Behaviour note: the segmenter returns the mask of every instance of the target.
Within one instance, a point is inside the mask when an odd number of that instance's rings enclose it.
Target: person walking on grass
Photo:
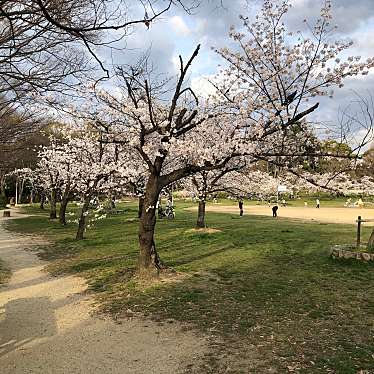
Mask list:
[[[240,216],[243,216],[243,200],[241,199],[240,198],[238,204],[240,212]]]
[[[316,202],[316,208],[320,208],[320,201],[317,197]]]
[[[275,219],[277,216],[277,214],[278,206],[276,205],[272,207],[272,214]]]

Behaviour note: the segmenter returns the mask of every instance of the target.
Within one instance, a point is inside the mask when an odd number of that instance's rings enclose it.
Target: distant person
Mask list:
[[[272,213],[273,217],[277,217],[277,214],[278,206],[276,205],[272,207]]]
[[[307,207],[308,207],[308,202],[304,202],[304,206]]]
[[[286,202],[285,199],[282,199],[282,206],[285,207],[286,206]]]
[[[362,208],[364,204],[361,198],[359,198],[359,200],[357,202],[358,207],[361,208]]]
[[[241,199],[240,198],[238,204],[240,212],[240,216],[243,216],[243,200]]]
[[[320,200],[318,199],[316,199],[316,208],[320,208]]]

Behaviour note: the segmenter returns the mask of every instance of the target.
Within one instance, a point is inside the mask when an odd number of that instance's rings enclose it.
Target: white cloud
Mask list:
[[[173,55],[171,59],[171,60],[173,67],[172,75],[178,73],[180,69],[180,63],[179,56],[175,55]]]
[[[200,77],[196,77],[191,79],[191,87],[197,96],[203,97],[206,98],[210,95],[215,93],[215,89],[211,83],[209,82],[209,78],[212,78],[212,76],[202,76]]]
[[[170,18],[170,22],[172,26],[172,27],[177,34],[185,36],[189,35],[191,32],[190,28],[187,25],[184,21],[182,17],[178,16],[174,16]]]

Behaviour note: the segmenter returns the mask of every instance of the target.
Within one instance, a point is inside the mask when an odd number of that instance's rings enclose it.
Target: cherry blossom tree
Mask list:
[[[101,90],[97,95],[106,109],[97,111],[108,118],[99,118],[104,128],[109,122],[111,125],[107,141],[130,145],[146,165],[148,178],[145,184],[144,199],[140,216],[139,235],[140,250],[138,268],[141,275],[148,276],[165,268],[157,253],[154,240],[154,233],[156,222],[156,205],[161,191],[173,183],[202,170],[217,169],[226,165],[235,153],[239,154],[244,144],[241,143],[240,124],[235,121],[230,123],[226,113],[217,111],[215,106],[200,102],[196,94],[186,82],[188,72],[199,51],[199,45],[186,63],[180,56],[180,71],[176,81],[170,80],[161,81],[153,80],[144,64],[129,69],[119,68],[118,73],[119,84],[122,90],[120,95]]]
[[[235,172],[242,169],[245,167],[245,159],[235,158],[228,162],[221,169],[202,170],[191,176],[186,179],[183,184],[185,190],[189,192],[194,197],[198,197],[198,212],[196,226],[198,228],[205,228],[206,226],[205,220],[206,206],[206,201],[209,195],[224,191],[229,191],[234,185],[239,188],[242,181],[241,174]]]
[[[74,157],[74,151],[69,142],[74,135],[71,129],[67,126],[63,126],[57,130],[56,134],[50,136],[50,145],[43,148],[39,153],[40,160],[36,172],[39,177],[39,186],[41,190],[41,203],[44,205],[43,199],[45,191],[50,191],[49,194],[52,198],[51,207],[53,219],[56,208],[56,203],[57,197],[60,197],[60,207],[58,217],[60,223],[66,226],[66,212],[69,201],[71,200],[75,191],[76,181],[74,178],[74,170],[77,161]]]
[[[319,96],[333,96],[333,88],[344,86],[344,78],[353,76],[366,75],[374,65],[374,57],[362,62],[359,56],[344,57],[352,43],[332,40],[334,28],[331,24],[331,2],[326,0],[315,26],[309,25],[310,35],[287,30],[283,20],[291,6],[287,0],[273,1],[265,0],[261,11],[252,24],[249,18],[242,17],[243,27],[239,32],[232,28],[229,34],[238,47],[234,49],[223,48],[216,51],[223,58],[227,65],[212,82],[215,89],[213,96],[218,100],[223,100],[232,111],[243,118],[248,143],[256,144],[256,150],[261,158],[283,156],[292,157],[316,153],[313,148],[292,154],[282,144],[289,136],[306,117],[317,109],[320,104],[315,100]],[[365,145],[371,140],[366,136],[372,132],[371,126],[362,137]],[[303,137],[306,132],[302,128],[297,132],[296,137]],[[256,151],[251,153],[256,157]]]
[[[38,153],[39,160],[36,171],[39,178],[39,185],[45,194],[46,193],[49,199],[50,209],[50,213],[49,217],[51,220],[57,218],[57,204],[58,192],[63,181],[60,173],[62,164],[65,156],[64,149],[60,144],[59,140],[56,137],[50,136],[50,145],[41,148]]]
[[[23,192],[26,185],[29,184],[30,190],[30,204],[33,200],[34,189],[36,177],[35,173],[32,169],[28,168],[19,168],[21,169],[16,169],[6,175],[5,177],[15,178],[15,203],[16,205],[22,201]]]
[[[361,63],[359,57],[350,57],[345,60],[339,56],[345,53],[351,43],[339,42],[330,42],[328,38],[333,29],[330,24],[330,2],[326,1],[310,39],[298,33],[290,35],[281,20],[290,8],[287,1],[266,1],[256,21],[252,25],[247,18],[242,18],[245,33],[231,30],[231,36],[238,45],[236,50],[225,48],[218,51],[228,66],[212,81],[216,91],[208,98],[202,101],[188,84],[188,73],[199,52],[199,45],[187,61],[179,57],[179,73],[176,79],[157,79],[144,62],[134,66],[117,67],[117,90],[104,89],[103,85],[95,87],[95,110],[88,110],[88,117],[104,130],[103,142],[131,147],[146,167],[147,171],[143,203],[139,225],[139,250],[138,267],[140,275],[149,276],[165,268],[156,250],[154,239],[156,220],[155,208],[161,190],[177,181],[200,172],[223,168],[235,157],[247,157],[249,162],[268,161],[286,168],[294,168],[306,158],[322,154],[305,118],[319,107],[318,102],[310,103],[315,97],[331,95],[331,88],[342,86],[345,77],[368,73],[369,69],[374,66],[374,58]],[[356,157],[354,148],[346,157]]]
[[[314,193],[323,191],[327,191],[337,195],[346,196],[355,195],[370,196],[374,195],[374,178],[371,176],[356,176],[353,170],[353,173],[349,174],[345,172],[335,173],[327,172],[329,173],[316,173],[304,172],[299,174],[299,176],[291,175],[286,176],[285,178],[289,184],[293,184],[298,190],[302,190]]]
[[[99,192],[105,189],[104,185],[109,182],[109,178],[113,174],[117,167],[116,149],[115,145],[102,143],[100,134],[88,128],[83,128],[81,132],[70,138],[67,144],[69,148],[69,155],[72,160],[70,174],[67,180],[74,180],[76,192],[81,199],[80,209],[76,239],[79,240],[83,239],[86,226],[86,218],[89,213],[90,205],[91,201]]]

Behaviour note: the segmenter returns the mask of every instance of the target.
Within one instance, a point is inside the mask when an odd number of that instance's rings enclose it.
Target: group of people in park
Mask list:
[[[351,198],[348,198],[345,204],[343,204],[347,207],[357,207],[362,208],[364,205],[364,203],[362,199],[360,198],[356,201],[354,202],[353,203]]]
[[[239,212],[240,216],[243,216],[244,212],[244,203],[242,198],[241,197],[238,201]],[[278,206],[276,205],[272,207],[272,211],[273,217],[277,217],[277,214]]]
[[[238,201],[239,212],[240,216],[243,216],[244,212],[243,206],[244,208],[244,203],[242,198],[241,197]],[[272,209],[272,215],[275,219],[277,216],[277,212],[279,208],[278,205],[273,205],[271,209]],[[320,207],[320,201],[317,197],[316,202],[316,208],[319,209]],[[284,199],[281,201],[282,206],[286,206],[286,203]],[[306,206],[309,204],[306,202],[303,204]],[[362,204],[362,201],[363,200],[359,199],[361,202]]]

